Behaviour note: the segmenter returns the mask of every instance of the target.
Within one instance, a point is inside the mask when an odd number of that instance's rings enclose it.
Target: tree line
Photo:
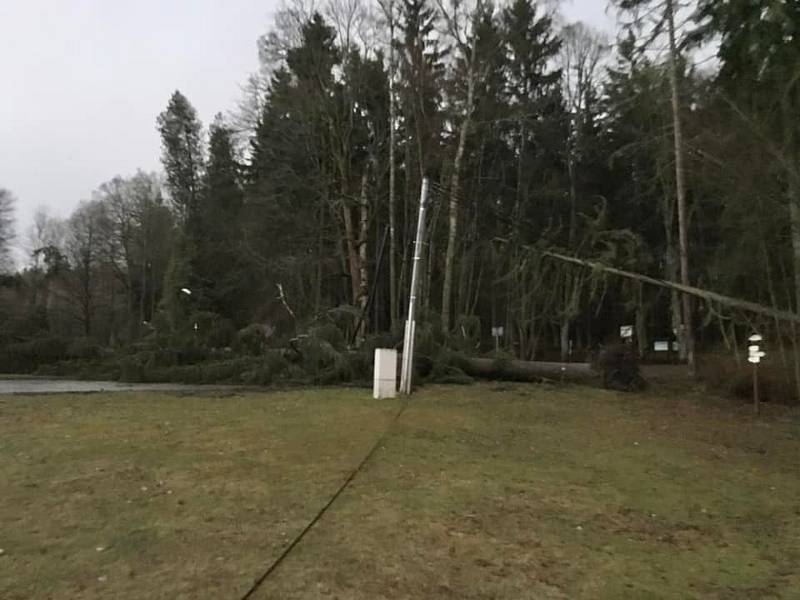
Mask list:
[[[318,322],[341,322],[355,343],[377,333],[400,333],[406,307],[422,178],[430,180],[431,199],[420,289],[421,334],[477,353],[493,348],[492,328],[503,327],[502,348],[520,359],[575,357],[632,323],[643,355],[655,339],[678,340],[682,357],[719,344],[740,350],[751,329],[770,330],[785,359],[798,342],[794,326],[767,319],[548,258],[558,253],[791,311],[800,303],[800,9],[791,1],[755,3],[744,0],[615,0],[609,6],[622,24],[612,37],[581,23],[565,23],[551,3],[517,0],[494,3],[482,0],[338,0],[319,6],[298,0],[284,5],[259,43],[260,67],[239,110],[204,127],[189,99],[177,90],[155,122],[162,139],[163,174],[140,173],[107,181],[64,222],[38,214],[31,236],[31,264],[8,283],[29,300],[7,313],[5,336],[18,337],[44,331],[93,338],[106,345],[133,344],[156,334],[172,339],[206,336],[209,344],[227,346],[237,330],[255,325],[284,338],[299,335]]]

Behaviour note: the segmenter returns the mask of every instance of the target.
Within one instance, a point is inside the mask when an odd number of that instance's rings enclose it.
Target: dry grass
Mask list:
[[[259,592],[258,598],[593,598],[794,598],[800,585],[800,500],[798,412],[771,406],[758,422],[746,408],[694,394],[629,396],[588,389],[514,385],[430,388],[419,393],[372,461]],[[372,402],[363,391],[321,391],[211,398],[131,395],[0,399],[0,496],[0,548],[0,598],[237,598],[317,510],[385,428],[398,404]]]
[[[0,547],[6,552],[0,559],[0,597],[6,600],[40,598],[233,598],[241,595],[264,565],[313,514],[366,451],[391,416],[390,408],[365,401],[364,394],[338,391],[204,398],[134,394],[0,398],[0,495]]]

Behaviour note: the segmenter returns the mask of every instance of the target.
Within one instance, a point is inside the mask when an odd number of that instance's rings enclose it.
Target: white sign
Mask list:
[[[750,344],[748,347],[748,361],[753,364],[759,364],[762,358],[766,356],[766,353],[760,349],[760,346],[755,342],[759,342],[763,340],[762,336],[758,334],[754,334],[749,337]]]
[[[620,337],[624,339],[629,339],[633,337],[634,333],[634,326],[630,325],[620,326]]]
[[[668,352],[669,350],[669,341],[655,341],[654,344],[654,351],[657,352]]]
[[[501,327],[492,327],[492,336],[495,337],[500,337],[504,336],[504,327],[500,326]]]

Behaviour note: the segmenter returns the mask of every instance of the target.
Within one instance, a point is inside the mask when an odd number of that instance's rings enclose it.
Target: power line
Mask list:
[[[250,600],[254,594],[278,568],[307,534],[320,520],[362,470],[383,443],[408,406],[407,398],[402,403],[398,411],[383,433],[353,471],[348,476],[336,491],[309,522],[283,551],[255,581],[240,599],[242,600]]]

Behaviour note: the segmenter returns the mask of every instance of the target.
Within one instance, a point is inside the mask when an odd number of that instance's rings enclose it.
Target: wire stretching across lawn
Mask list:
[[[240,600],[250,600],[254,594],[289,555],[305,536],[323,516],[360,472],[383,443],[394,426],[408,406],[407,396],[403,401],[398,411],[383,433],[358,465],[349,475],[333,495],[306,526],[292,541],[279,556],[253,584]]]

